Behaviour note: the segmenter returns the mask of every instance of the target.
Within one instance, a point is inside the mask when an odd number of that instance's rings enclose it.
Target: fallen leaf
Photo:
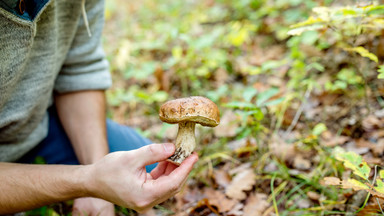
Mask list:
[[[300,155],[299,155],[295,157],[294,160],[293,164],[294,168],[301,170],[307,170],[311,168],[311,162],[309,160],[305,159]]]
[[[368,190],[369,188],[368,186],[354,179],[340,180],[339,178],[335,177],[326,177],[322,180],[324,180],[323,184],[325,185],[329,185],[340,186],[345,189],[364,190]]]
[[[360,147],[358,148],[363,147],[374,148],[375,144],[363,138],[359,138],[361,139],[358,139],[354,142],[356,142],[356,147]]]
[[[379,139],[376,144],[372,144],[374,145],[372,149],[374,155],[377,156],[382,156],[384,152],[384,139]]]
[[[244,204],[240,202],[238,202],[231,211],[228,212],[227,215],[236,216],[245,216],[243,212]]]
[[[295,146],[292,144],[287,143],[282,140],[279,141],[275,140],[275,141],[271,143],[270,148],[272,150],[272,154],[282,161],[291,160],[295,157],[296,153]]]
[[[300,199],[296,199],[295,202],[296,203],[298,208],[301,209],[308,208],[312,205],[310,200],[309,200],[305,198],[298,198]]]
[[[231,176],[244,171],[251,168],[252,165],[251,162],[246,162],[248,163],[243,163],[240,165],[234,168],[229,170],[228,172]]]
[[[344,144],[345,143],[350,139],[348,136],[342,136],[330,135],[329,133],[325,133],[322,140],[320,140],[320,144],[327,147],[332,147]]]
[[[365,131],[369,131],[373,129],[380,128],[382,126],[382,122],[374,115],[370,115],[368,116],[362,120],[362,125],[365,130]]]
[[[254,145],[256,142],[257,141],[253,138],[242,138],[244,139],[235,140],[227,143],[227,147],[232,150],[236,151],[236,150],[240,149],[249,145]]]
[[[370,148],[368,147],[357,147],[356,142],[352,141],[350,142],[348,142],[345,147],[346,150],[349,151],[355,152],[357,154],[362,155],[368,152],[369,152]]]
[[[230,176],[227,171],[220,169],[214,169],[213,173],[213,177],[216,183],[220,186],[224,188],[225,188],[230,184],[231,180]]]
[[[249,216],[262,216],[265,211],[270,205],[271,204],[267,202],[268,197],[266,194],[262,193],[252,193],[248,198],[244,207],[244,215]]]
[[[372,134],[369,136],[375,139],[381,138],[384,137],[384,130],[382,129],[380,130],[376,130],[371,132],[370,134]]]
[[[236,131],[239,126],[238,124],[239,122],[239,118],[233,111],[229,110],[225,111],[220,120],[221,121],[219,125],[218,126],[214,128],[214,133],[216,137],[232,137],[236,135]]]
[[[318,193],[313,191],[308,191],[307,194],[308,198],[312,199],[310,200],[319,201],[321,197],[322,196]]]
[[[244,200],[246,197],[246,193],[243,191],[246,191],[251,190],[254,185],[256,182],[255,180],[256,176],[253,170],[254,169],[246,169],[235,176],[230,184],[226,189],[225,193],[228,197],[239,200]]]
[[[219,212],[225,212],[229,211],[236,205],[237,201],[238,200],[228,199],[223,192],[210,188],[206,188],[204,191],[204,193],[210,204],[210,205],[215,206],[216,206]]]
[[[228,72],[228,71],[223,68],[222,69],[221,67],[217,69],[214,74],[215,80],[215,86],[218,88],[223,85],[225,85],[225,84],[229,77]]]
[[[382,110],[378,110],[374,112],[374,115],[379,118],[384,118],[384,109],[380,109]]]

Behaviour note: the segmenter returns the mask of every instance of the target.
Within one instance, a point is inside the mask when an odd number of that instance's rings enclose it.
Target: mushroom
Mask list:
[[[194,130],[195,132],[195,124],[198,123],[204,126],[213,127],[217,126],[220,122],[220,114],[218,108],[215,103],[205,97],[197,96],[192,96],[192,97],[176,99],[167,102],[160,107],[159,116],[163,122],[174,124],[178,123],[179,125],[178,131],[175,143],[176,151],[168,160],[173,163],[179,165],[186,158],[190,155],[195,148],[196,144]]]

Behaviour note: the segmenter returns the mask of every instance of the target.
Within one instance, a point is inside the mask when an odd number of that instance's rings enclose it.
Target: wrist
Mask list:
[[[91,165],[80,165],[76,172],[77,180],[76,185],[78,185],[79,191],[79,197],[91,197],[95,196],[95,191],[93,185],[94,185],[93,182],[94,179],[92,170],[93,166]]]
[[[81,141],[74,143],[73,144],[76,154],[80,163],[81,164],[85,165],[92,164],[103,158],[103,157],[109,153],[109,147],[107,141],[92,140],[92,141],[88,140],[86,141]]]

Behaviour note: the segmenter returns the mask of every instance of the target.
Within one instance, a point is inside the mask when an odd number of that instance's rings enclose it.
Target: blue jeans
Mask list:
[[[47,137],[42,141],[33,149],[21,158],[17,163],[33,163],[37,157],[43,157],[45,164],[60,164],[77,165],[79,163],[69,139],[65,132],[63,127],[60,122],[58,115],[54,106],[53,106],[48,110],[49,116],[49,129]],[[108,143],[110,152],[121,151],[127,151],[136,149],[151,143],[151,141],[141,136],[131,128],[126,126],[121,125],[108,119],[106,121],[107,129]],[[149,173],[157,164],[152,164],[145,167]]]

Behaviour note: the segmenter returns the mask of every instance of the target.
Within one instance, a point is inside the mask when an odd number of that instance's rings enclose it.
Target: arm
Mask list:
[[[179,191],[198,158],[196,154],[191,155],[178,167],[165,161],[170,156],[174,153],[175,149],[174,144],[152,144],[133,151],[111,153],[92,165],[66,166],[68,165],[28,165],[20,164],[0,163],[0,177],[1,181],[0,188],[0,214],[8,214],[26,210],[52,203],[85,196],[92,196],[107,200],[124,207],[131,208],[140,212],[144,211],[151,207],[164,201],[172,196]],[[160,162],[159,166],[150,173],[145,173],[145,165],[151,164],[156,162]]]
[[[0,215],[10,213],[14,213],[39,207],[47,204],[67,200],[86,195],[84,187],[85,176],[81,175],[83,167],[79,166],[45,165],[30,165],[6,163],[0,163],[0,177],[1,181],[0,188]]]
[[[95,162],[104,156],[109,152],[107,141],[105,107],[105,98],[104,91],[96,91],[82,91],[63,94],[58,94],[55,99],[56,106],[60,120],[74,148],[76,154],[81,164],[89,164]]]
[[[94,91],[81,91],[62,94],[58,94],[55,99],[56,108],[61,122],[70,140],[78,159],[81,164],[90,164],[95,162],[100,159],[109,152],[108,148],[106,131],[105,100],[104,91],[92,90]],[[73,207],[73,215],[81,215],[85,212],[90,215],[96,215],[100,214],[108,216],[114,215],[114,205],[101,199],[89,198],[75,199]]]

